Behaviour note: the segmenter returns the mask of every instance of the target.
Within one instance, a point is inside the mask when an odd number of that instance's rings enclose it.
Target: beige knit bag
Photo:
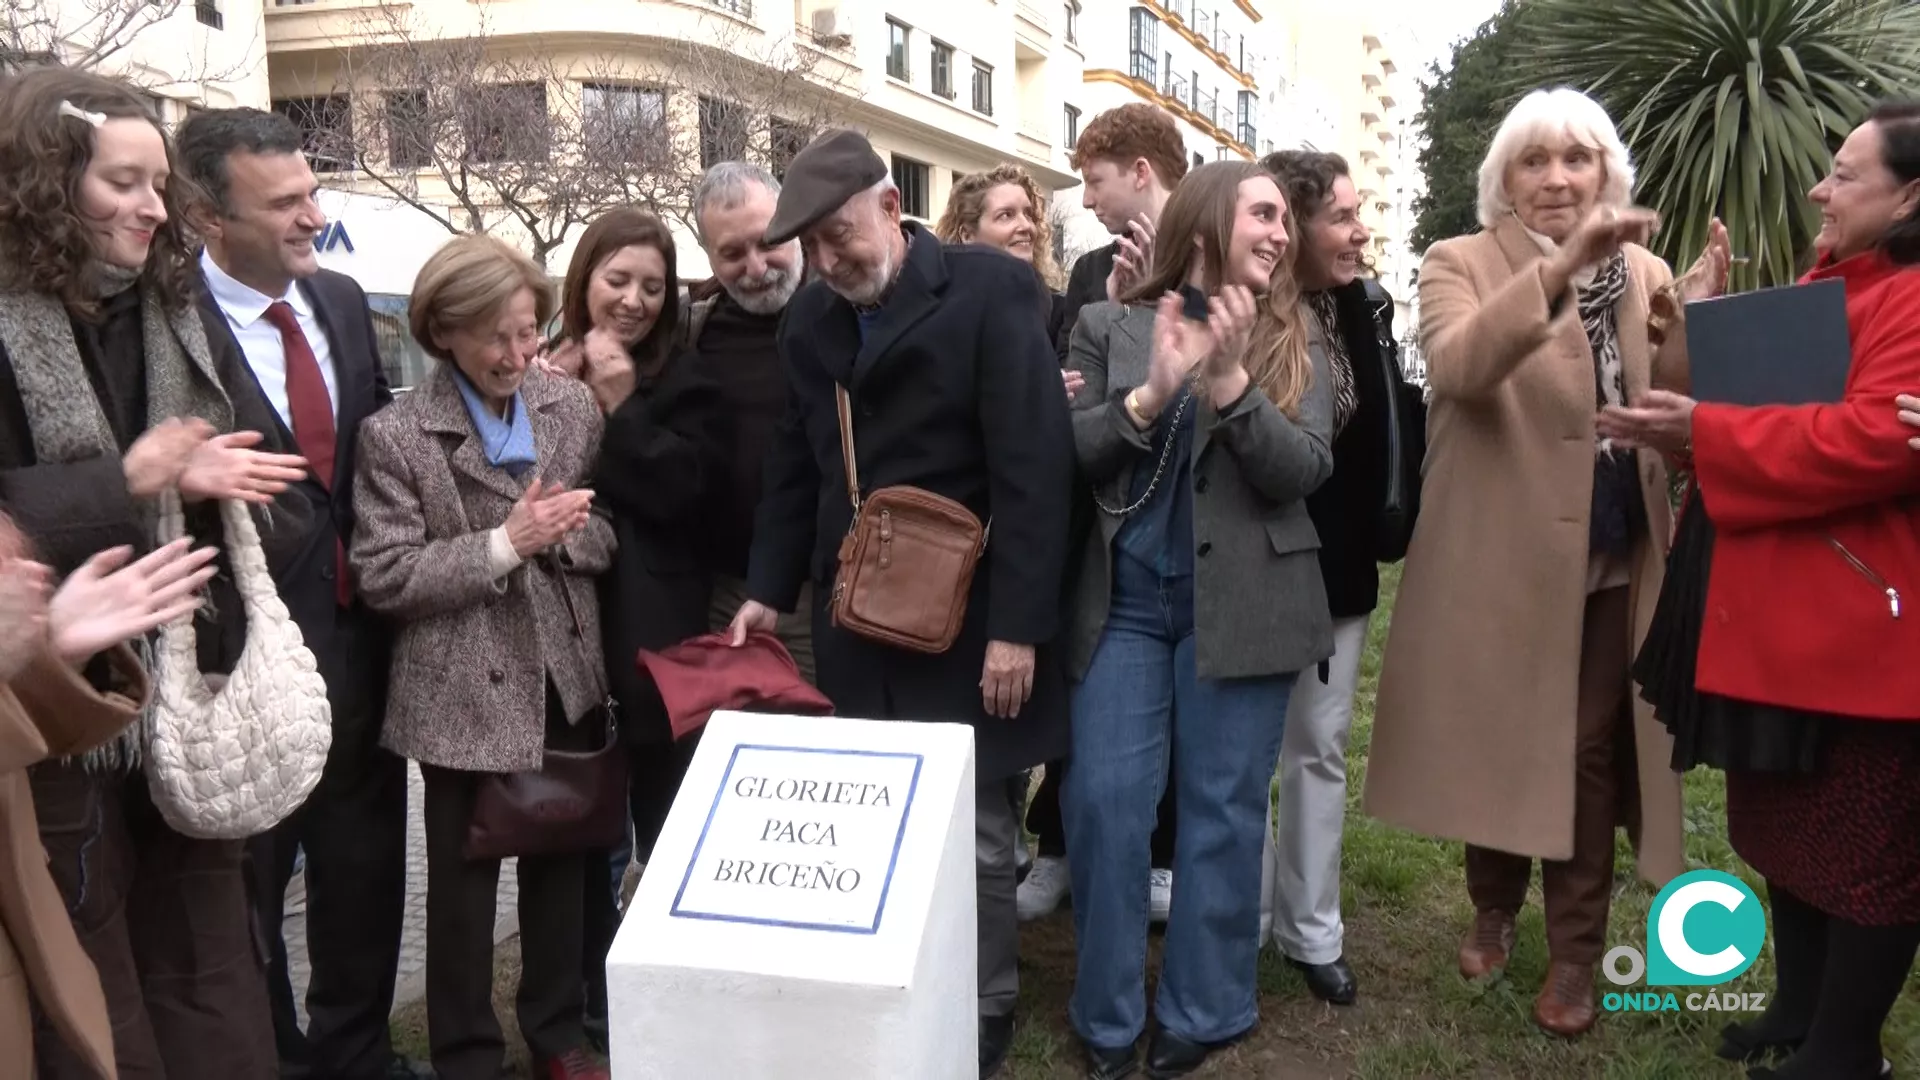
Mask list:
[[[148,729],[145,766],[151,797],[169,825],[184,835],[206,839],[240,839],[264,833],[301,806],[321,778],[331,741],[331,715],[323,677],[269,575],[261,542],[247,506],[237,501],[221,502],[226,554],[246,613],[247,629],[240,660],[216,691],[199,669],[192,614],[163,626],[155,648],[154,703]],[[162,495],[159,537],[161,544],[186,534],[179,494],[171,490]]]

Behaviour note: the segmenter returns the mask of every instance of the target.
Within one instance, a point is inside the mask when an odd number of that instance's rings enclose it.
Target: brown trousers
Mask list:
[[[1573,856],[1566,860],[1540,860],[1549,953],[1554,961],[1597,965],[1604,951],[1614,867],[1615,829],[1633,799],[1635,758],[1630,707],[1630,587],[1615,587],[1589,595],[1585,609],[1577,705]],[[1525,856],[1468,845],[1465,852],[1468,893],[1477,909],[1516,913],[1524,903],[1533,861]]]
[[[150,800],[143,774],[89,773],[79,765],[48,761],[29,770],[40,829],[53,877],[72,918],[78,938],[98,971],[109,1009],[118,1075],[123,1080],[272,1080],[278,1070],[262,957],[253,935],[242,868],[243,842],[189,839],[168,827]],[[36,1053],[41,1080],[93,1077],[43,1020],[36,1028]]]

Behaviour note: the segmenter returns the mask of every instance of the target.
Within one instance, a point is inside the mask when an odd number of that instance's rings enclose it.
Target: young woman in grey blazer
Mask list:
[[[1161,218],[1152,270],[1121,299],[1083,309],[1068,360],[1087,379],[1073,412],[1076,449],[1101,511],[1072,608],[1068,658],[1074,675],[1072,760],[1063,796],[1080,956],[1070,1018],[1087,1051],[1090,1077],[1121,1077],[1135,1069],[1134,1045],[1144,1028],[1150,834],[1163,788],[1176,785],[1178,805],[1173,901],[1147,1065],[1150,1077],[1182,1076],[1254,1025],[1261,861],[1270,779],[1295,674],[1332,654],[1332,627],[1316,554],[1319,542],[1303,500],[1331,475],[1331,401],[1322,350],[1309,336],[1288,267],[1287,204],[1272,178],[1252,163],[1216,163],[1194,170],[1174,194]],[[1182,289],[1207,295],[1206,320],[1183,315]]]

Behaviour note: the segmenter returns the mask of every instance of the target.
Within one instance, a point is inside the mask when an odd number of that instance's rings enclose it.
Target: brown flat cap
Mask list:
[[[822,134],[796,156],[786,171],[774,214],[762,238],[768,245],[783,244],[843,206],[851,197],[874,186],[889,174],[886,165],[865,136],[851,129],[835,129]]]

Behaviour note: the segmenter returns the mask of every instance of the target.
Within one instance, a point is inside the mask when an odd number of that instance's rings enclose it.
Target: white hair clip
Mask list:
[[[104,114],[80,109],[68,101],[64,100],[60,102],[58,111],[60,115],[73,117],[87,123],[96,128],[102,127],[108,118]]]

